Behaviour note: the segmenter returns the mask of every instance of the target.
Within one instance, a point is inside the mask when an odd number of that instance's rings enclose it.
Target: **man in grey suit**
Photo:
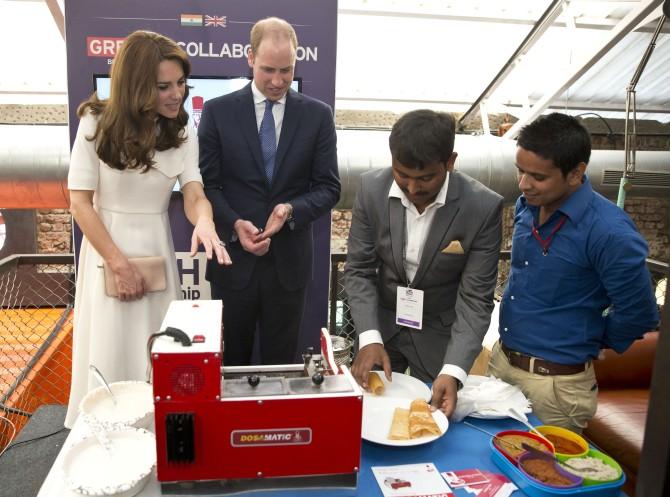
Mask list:
[[[411,375],[425,382],[433,381],[431,405],[451,415],[456,405],[456,393],[481,348],[482,339],[487,331],[493,306],[502,229],[502,197],[453,168],[457,155],[454,151],[455,123],[452,115],[419,109],[403,115],[393,127],[389,140],[393,167],[364,173],[354,205],[345,270],[345,286],[360,345],[352,367],[353,376],[366,388],[368,372],[375,366],[381,366],[390,381],[392,371],[403,373],[409,368]]]

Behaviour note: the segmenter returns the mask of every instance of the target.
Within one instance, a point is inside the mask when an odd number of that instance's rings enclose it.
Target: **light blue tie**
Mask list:
[[[276,138],[275,123],[272,110],[275,102],[266,99],[265,104],[265,112],[260,126],[259,135],[264,165],[264,168],[268,183],[272,183],[275,162],[276,150]]]

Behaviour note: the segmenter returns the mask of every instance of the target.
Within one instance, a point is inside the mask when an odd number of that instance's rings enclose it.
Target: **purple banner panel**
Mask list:
[[[337,21],[337,0],[218,0],[191,2],[176,0],[149,0],[138,2],[126,0],[68,0],[65,4],[70,139],[72,144],[78,126],[77,107],[97,87],[102,95],[113,57],[127,35],[138,29],[156,31],[177,41],[190,56],[194,85],[198,79],[202,95],[192,93],[187,109],[197,125],[202,101],[243,86],[252,75],[247,63],[250,29],[257,20],[271,16],[283,17],[295,27],[299,42],[295,75],[302,92],[334,106]],[[327,324],[329,266],[330,262],[330,216],[325,216],[314,223],[314,259],[313,278],[306,290],[306,301],[299,351],[308,346],[318,347],[319,329]],[[174,192],[169,209],[183,296],[188,299],[207,299],[210,295],[208,282],[204,279],[205,269],[204,253],[193,259],[188,256],[192,228],[183,214],[181,193]],[[81,233],[75,229],[75,253],[80,245]]]

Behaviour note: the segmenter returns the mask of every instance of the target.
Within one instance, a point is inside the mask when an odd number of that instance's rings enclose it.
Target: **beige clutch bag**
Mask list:
[[[144,280],[146,292],[151,292],[164,291],[166,288],[166,262],[164,256],[153,256],[149,257],[145,257],[129,258],[129,262],[136,268]],[[117,297],[118,293],[113,273],[107,264],[103,263],[106,296]]]

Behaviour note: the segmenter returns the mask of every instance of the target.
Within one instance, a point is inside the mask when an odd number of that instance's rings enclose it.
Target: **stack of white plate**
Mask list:
[[[80,494],[90,496],[103,496],[130,497],[140,492],[148,480],[156,463],[155,435],[143,429],[127,428],[111,432],[106,435],[109,443],[103,445],[93,436],[85,438],[71,447],[65,456],[63,463],[64,478],[69,489]]]
[[[156,447],[154,434],[144,429],[151,425],[154,411],[152,386],[146,382],[136,381],[113,382],[109,385],[114,397],[102,386],[90,391],[82,400],[79,406],[80,414],[89,435],[72,445],[65,455],[62,467],[66,484],[69,489],[77,494],[89,496],[103,496],[130,497],[140,492],[148,480],[156,465]]]

